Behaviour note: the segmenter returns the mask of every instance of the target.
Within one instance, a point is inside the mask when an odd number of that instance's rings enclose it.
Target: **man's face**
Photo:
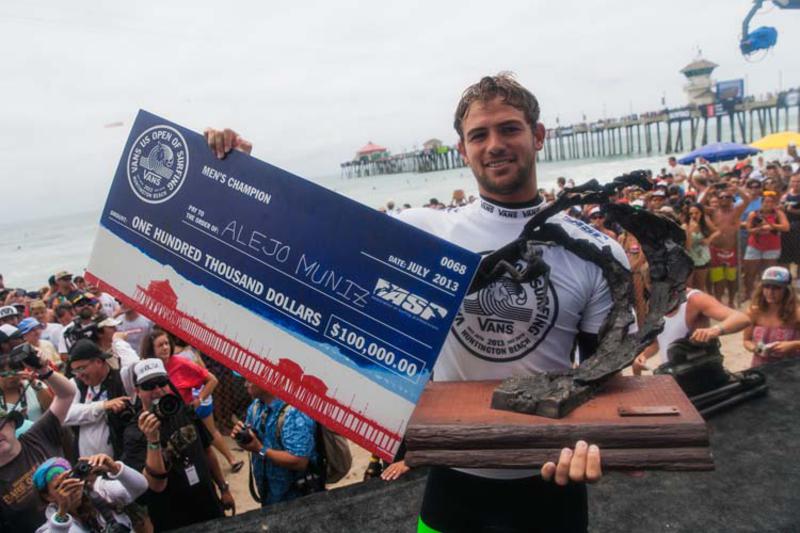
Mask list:
[[[88,300],[82,299],[74,304],[74,309],[76,313],[81,319],[85,321],[91,319],[93,312],[93,307]]]
[[[112,326],[103,327],[98,329],[99,339],[105,342],[111,342],[113,339],[113,337],[117,330],[117,328]]]
[[[245,382],[246,391],[252,398],[267,401],[272,398],[270,394],[266,391],[262,389],[255,384],[249,381]]]
[[[752,196],[757,197],[761,195],[762,191],[762,185],[758,182],[752,181],[747,184],[748,193]]]
[[[172,394],[172,391],[169,386],[169,382],[167,377],[155,377],[141,384],[137,388],[137,392],[142,401],[142,404],[145,409],[149,409],[155,399],[159,399],[168,394]]]
[[[652,211],[656,211],[661,208],[664,204],[665,200],[665,196],[653,196],[651,199],[651,209]]]
[[[790,187],[791,188],[796,191],[800,189],[800,176],[795,175],[791,178],[789,183]]]
[[[499,97],[487,102],[477,101],[471,104],[462,123],[464,138],[459,144],[459,151],[471,168],[478,183],[479,191],[488,198],[506,202],[524,202],[533,199],[536,195],[535,154],[543,145],[545,130],[541,124],[537,124],[534,131],[529,126],[522,111],[506,104]]]
[[[18,315],[10,315],[0,319],[0,325],[6,324],[10,324],[14,326],[18,325],[19,321],[19,319]]]
[[[2,424],[2,428],[0,428],[0,458],[4,457],[13,452],[16,446],[17,440],[15,436],[15,432],[16,430],[15,425],[12,421],[4,419],[0,419],[0,424]]]
[[[47,309],[44,307],[37,307],[30,310],[31,316],[35,318],[42,324],[47,324]]]
[[[71,276],[66,276],[55,280],[59,291],[63,293],[68,293],[72,288],[72,280]]]
[[[88,386],[96,386],[103,382],[108,373],[108,367],[105,361],[96,358],[94,359],[74,361],[70,364],[70,368],[75,377]]]
[[[2,364],[0,367],[0,389],[4,390],[11,389],[18,389],[22,381],[20,375],[6,364]],[[5,359],[3,363],[8,362]]]
[[[40,339],[41,333],[41,328],[35,328],[28,332],[24,334],[23,337],[24,341],[35,346],[37,345]]]

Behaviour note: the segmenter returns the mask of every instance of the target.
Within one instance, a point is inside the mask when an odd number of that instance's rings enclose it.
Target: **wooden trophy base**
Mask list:
[[[442,466],[468,468],[537,468],[548,461],[557,462],[562,447],[572,447],[579,438],[600,446],[603,470],[646,469],[675,470],[712,470],[714,466],[705,422],[670,375],[652,376],[616,376],[600,388],[594,397],[561,419],[491,409],[492,395],[500,381],[460,382],[432,382],[428,384],[409,423],[405,437],[407,444],[406,463],[410,466]]]

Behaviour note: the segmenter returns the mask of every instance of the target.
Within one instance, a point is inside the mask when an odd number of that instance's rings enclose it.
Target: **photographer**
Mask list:
[[[61,426],[76,392],[74,385],[62,375],[51,370],[44,359],[29,345],[23,345],[19,351],[12,352],[12,366],[16,367],[20,363],[35,372],[39,380],[45,382],[53,393],[54,398],[48,409],[31,428],[17,439],[14,432],[23,419],[18,413],[0,412],[0,531],[19,532],[33,531],[45,521],[44,505],[33,487],[32,477],[36,467],[50,457],[64,456]]]
[[[211,446],[211,437],[192,409],[185,405],[169,380],[163,362],[159,359],[146,359],[135,364],[133,370],[138,398],[135,408],[136,416],[124,430],[122,462],[145,474],[149,488],[140,503],[147,505],[155,531],[168,530],[222,517],[224,508],[235,510],[234,502]],[[220,488],[222,503],[218,498],[214,488],[214,483]]]
[[[73,468],[66,459],[59,457],[48,459],[37,468],[33,476],[33,482],[44,501],[49,502],[45,512],[47,522],[37,529],[37,533],[53,532],[57,531],[75,533],[92,532],[125,533],[132,529],[130,517],[116,509],[129,504],[146,491],[148,483],[142,474],[104,454],[99,454],[85,458],[81,458]]]
[[[31,372],[18,371],[12,363],[8,355],[0,355],[0,410],[7,412],[15,411],[21,413],[23,420],[21,426],[17,428],[16,435],[18,436],[31,427],[33,423],[40,418],[47,409],[52,401],[52,395],[49,389],[41,382],[35,379],[35,374]],[[5,336],[0,332],[0,337]]]
[[[69,351],[71,347],[77,340],[86,336],[85,334],[81,333],[86,327],[92,325],[92,317],[94,316],[96,304],[92,294],[88,293],[80,293],[71,302],[73,311],[76,316],[73,320],[65,325],[59,340],[58,350],[61,355],[63,360],[67,360]]]
[[[324,479],[313,473],[316,459],[315,446],[315,422],[306,415],[248,381],[245,387],[254,400],[248,408],[245,423],[238,422],[230,435],[240,446],[251,453],[251,469],[257,493],[252,496],[264,506],[290,500],[324,488]]]
[[[118,370],[111,368],[108,362],[112,355],[101,350],[95,343],[88,339],[80,339],[70,350],[69,366],[78,391],[67,414],[64,424],[72,427],[78,441],[78,453],[83,456],[105,454],[118,459],[122,453],[122,441],[124,429],[133,416],[130,398],[134,392],[132,388],[126,388]]]

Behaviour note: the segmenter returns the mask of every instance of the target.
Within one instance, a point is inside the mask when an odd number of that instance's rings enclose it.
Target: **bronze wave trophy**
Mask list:
[[[685,232],[669,218],[609,200],[620,190],[634,185],[649,191],[652,187],[645,171],[634,171],[602,186],[595,180],[563,191],[556,200],[531,218],[519,238],[484,258],[469,290],[470,295],[504,277],[519,284],[549,275],[549,266],[542,261],[536,247],[556,244],[600,266],[611,291],[613,305],[601,328],[596,353],[573,369],[557,373],[543,373],[512,377],[500,382],[431,382],[425,390],[406,431],[408,466],[434,465],[471,468],[532,468],[558,457],[560,449],[582,438],[601,447],[604,469],[713,470],[706,423],[672,377],[668,375],[621,377],[620,372],[664,330],[664,315],[685,301],[685,283],[694,265],[684,249]],[[616,258],[608,247],[601,249],[571,237],[559,226],[546,222],[550,217],[569,208],[586,204],[601,204],[608,221],[615,222],[637,238],[649,264],[650,290],[648,313],[634,333],[629,331],[634,323],[631,274]]]

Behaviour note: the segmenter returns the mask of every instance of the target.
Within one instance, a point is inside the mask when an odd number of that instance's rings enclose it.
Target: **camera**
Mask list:
[[[84,461],[78,461],[73,467],[69,474],[68,473],[68,478],[79,479],[77,480],[85,481],[92,472],[92,466],[88,462]]]
[[[754,225],[759,225],[763,224],[764,220],[761,216],[757,215],[753,218],[753,221],[752,221]]]
[[[76,317],[72,323],[72,327],[68,326],[64,328],[63,333],[65,338],[65,342],[68,348],[71,348],[79,339],[96,337],[95,333],[97,332],[97,325],[93,322],[82,326],[80,317]]]
[[[254,438],[251,432],[252,426],[246,423],[240,430],[235,433],[234,439],[240,446],[244,446],[249,444]]]
[[[7,357],[7,363],[10,370],[17,372],[24,370],[27,367],[32,368],[37,370],[42,368],[43,366],[36,350],[32,345],[26,343],[15,347]]]
[[[180,411],[182,404],[181,398],[173,394],[168,394],[166,395],[154,400],[150,407],[150,412],[163,421],[175,415]]]
[[[319,492],[325,489],[324,479],[317,473],[310,470],[305,472],[302,476],[296,479],[293,483],[293,487],[300,495],[305,496],[317,492]]]
[[[125,400],[125,407],[116,413],[108,412],[108,416],[115,416],[121,423],[126,425],[135,419],[137,413],[133,405],[130,400]]]

